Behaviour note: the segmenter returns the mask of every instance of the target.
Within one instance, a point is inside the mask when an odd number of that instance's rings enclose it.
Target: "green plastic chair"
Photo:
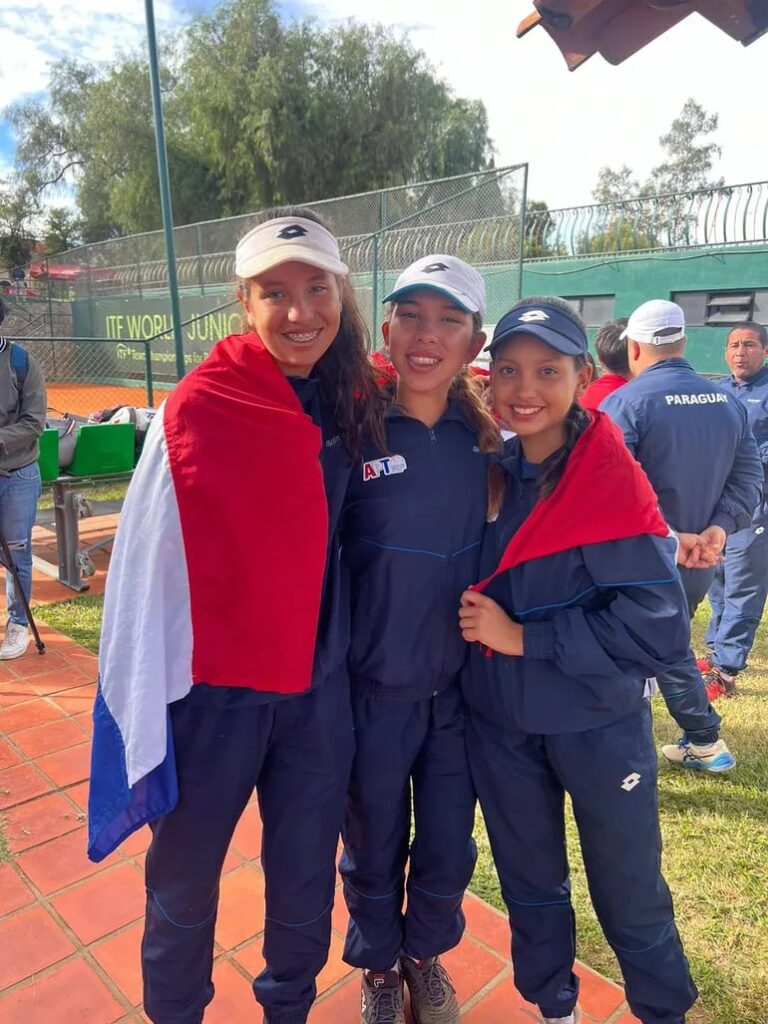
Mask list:
[[[94,476],[129,472],[133,469],[135,460],[135,426],[132,422],[123,424],[83,425],[78,428],[73,460],[66,469],[67,476]]]
[[[45,428],[40,436],[39,441],[39,454],[38,463],[42,482],[49,482],[55,480],[59,474],[59,437],[58,430],[54,428]]]

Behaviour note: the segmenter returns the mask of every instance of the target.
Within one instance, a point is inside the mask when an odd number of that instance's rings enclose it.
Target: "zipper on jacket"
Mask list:
[[[438,439],[438,438],[433,428],[429,428],[429,433],[431,442],[433,443],[437,443]]]

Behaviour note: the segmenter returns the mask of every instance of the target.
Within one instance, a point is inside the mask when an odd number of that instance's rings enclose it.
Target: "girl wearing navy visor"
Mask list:
[[[349,659],[357,748],[348,800],[341,871],[351,919],[343,958],[362,969],[362,1021],[367,1024],[404,1024],[403,983],[408,984],[412,1014],[417,1024],[458,1024],[459,1012],[454,990],[438,956],[458,944],[463,932],[462,896],[474,870],[476,851],[472,837],[475,797],[466,758],[462,700],[457,679],[467,656],[454,611],[463,590],[476,578],[482,536],[488,512],[487,451],[501,449],[499,433],[467,366],[483,347],[484,282],[479,274],[456,257],[429,254],[404,271],[391,294],[383,333],[395,375],[390,384],[386,451],[368,444],[350,482],[342,538],[342,558],[351,575],[352,633]],[[415,831],[410,841],[412,805]]]
[[[515,984],[549,1024],[577,1024],[579,982],[574,972],[575,934],[565,837],[564,796],[570,794],[592,899],[605,935],[619,960],[632,1013],[644,1024],[681,1024],[697,996],[674,920],[671,896],[660,871],[661,846],[657,804],[657,763],[644,682],[682,658],[690,644],[686,604],[675,567],[676,542],[659,513],[655,493],[607,415],[583,411],[577,401],[588,380],[586,332],[580,318],[562,298],[522,299],[498,322],[491,345],[491,386],[495,411],[517,436],[507,441],[501,463],[506,487],[500,515],[485,531],[478,584],[463,594],[458,618],[471,655],[463,681],[468,754],[511,924]]]

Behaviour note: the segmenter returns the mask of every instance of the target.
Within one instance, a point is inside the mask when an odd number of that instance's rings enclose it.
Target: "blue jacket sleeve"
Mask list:
[[[625,540],[585,546],[582,550],[585,564],[597,590],[606,598],[596,607],[575,607],[558,610],[548,621],[525,624],[523,638],[525,658],[553,660],[562,672],[572,676],[598,677],[630,674],[640,677],[663,673],[686,657],[690,646],[690,625],[686,601],[675,565],[676,539],[645,535]]]
[[[743,411],[743,428],[740,442],[731,471],[727,479],[721,496],[715,507],[711,524],[721,526],[728,534],[746,528],[750,525],[755,508],[759,505],[763,495],[764,471],[757,445],[747,419],[746,411]]]
[[[609,415],[623,433],[626,444],[633,456],[637,457],[637,445],[639,440],[638,421],[638,412],[636,408],[627,402],[624,396],[619,392],[623,389],[618,389],[606,397],[599,406],[599,410]]]

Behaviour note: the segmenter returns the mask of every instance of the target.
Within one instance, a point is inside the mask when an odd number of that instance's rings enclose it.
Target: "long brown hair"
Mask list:
[[[370,344],[366,323],[359,309],[352,284],[347,277],[338,278],[341,300],[341,318],[339,330],[333,342],[316,364],[313,372],[318,382],[322,397],[333,409],[334,421],[347,451],[353,459],[359,458],[365,441],[371,441],[383,450],[386,449],[384,419],[387,403],[377,383],[377,377],[368,355]],[[266,210],[259,220],[264,221],[287,217],[292,217],[310,220],[330,230],[321,218],[312,210],[299,206],[285,206]],[[241,295],[247,292],[250,282],[239,280],[237,292]]]

